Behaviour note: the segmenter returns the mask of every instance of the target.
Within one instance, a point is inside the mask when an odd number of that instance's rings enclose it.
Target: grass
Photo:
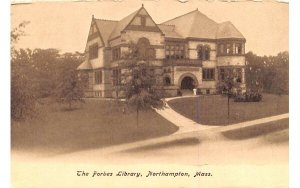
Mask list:
[[[287,142],[288,140],[288,133],[289,123],[288,119],[284,119],[282,120],[276,121],[257,125],[230,130],[222,132],[222,135],[226,137],[227,138],[234,140],[240,140],[252,138],[260,136],[264,136],[268,141],[276,143],[281,142]]]
[[[39,106],[39,118],[25,122],[12,122],[11,137],[12,135],[12,150],[17,150],[35,152],[40,152],[62,153],[73,152],[81,150],[94,149],[142,140],[168,135],[178,130],[178,128],[160,116],[155,112],[151,110],[146,112],[140,112],[139,125],[136,125],[136,113],[127,113],[123,114],[120,105],[113,101],[95,100],[88,100],[82,107],[72,111],[63,110],[62,106],[55,103],[47,102],[43,105]]]
[[[198,97],[184,98],[176,99],[169,101],[169,105],[176,111],[184,116],[193,120],[199,123],[207,125],[223,125],[242,122],[245,121],[252,120],[285,113],[288,113],[288,95],[279,96],[268,94],[264,94],[262,102],[234,102],[231,98],[230,103],[230,116],[231,117],[227,118],[227,98],[219,95],[200,96]]]

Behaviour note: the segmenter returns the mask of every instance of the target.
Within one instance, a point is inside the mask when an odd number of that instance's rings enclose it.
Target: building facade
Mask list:
[[[147,51],[149,63],[153,71],[162,75],[163,88],[169,96],[176,96],[179,90],[190,90],[197,87],[203,94],[212,94],[216,93],[217,83],[225,79],[228,69],[235,77],[235,81],[240,83],[241,88],[245,91],[245,44],[246,40],[231,22],[217,23],[198,11],[198,9],[157,25],[145,8],[142,6],[141,8],[119,21],[97,19],[93,16],[85,50],[85,60],[78,68],[79,71],[88,75],[88,86],[85,93],[87,97],[116,97],[115,89],[121,82],[121,76],[124,70],[120,65],[127,57],[124,55],[129,51],[131,42],[138,45]]]

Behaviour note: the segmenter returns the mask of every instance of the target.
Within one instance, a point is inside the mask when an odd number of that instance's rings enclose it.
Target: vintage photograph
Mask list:
[[[289,187],[289,4],[275,1],[209,1],[191,0],[187,1],[171,0],[158,1],[144,0],[128,0],[114,1],[105,0],[101,1],[66,1],[12,2],[11,8],[11,184],[13,188],[137,187]]]

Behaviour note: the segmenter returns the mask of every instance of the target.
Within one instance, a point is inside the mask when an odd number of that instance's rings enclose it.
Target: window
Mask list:
[[[136,56],[140,59],[144,60],[147,59],[154,59],[156,57],[156,53],[154,48],[151,47],[150,42],[147,38],[143,37],[144,38],[140,38],[137,43],[137,52]]]
[[[169,59],[184,59],[185,57],[185,48],[184,44],[167,44],[165,47],[166,58]]]
[[[203,81],[204,80],[214,80],[215,78],[214,79],[215,70],[213,69],[203,69],[202,74]]]
[[[114,86],[122,84],[121,83],[121,69],[116,69],[114,70],[113,71],[113,84]]]
[[[235,46],[235,54],[242,54],[242,44],[240,43],[236,43]]]
[[[210,58],[210,47],[209,46],[205,46],[204,49],[204,53],[203,60],[209,60]]]
[[[220,71],[220,80],[223,80],[221,81],[225,80],[225,72],[224,68],[221,68]]]
[[[93,59],[98,58],[98,44],[94,44],[90,46],[89,47],[89,59]]]
[[[243,43],[238,43],[240,42],[235,43],[231,42],[227,42],[229,43],[219,44],[219,52],[218,50],[219,55],[236,54],[243,54]]]
[[[101,84],[102,82],[102,72],[100,71],[96,71],[95,74],[95,84]]]
[[[219,47],[219,54],[224,54],[224,44],[220,44]]]
[[[121,50],[119,46],[118,48],[114,48],[112,51],[112,54],[113,60],[117,60],[121,58]]]
[[[197,58],[201,60],[202,60],[203,56],[203,47],[202,46],[198,46],[197,51]]]
[[[210,58],[210,47],[207,45],[204,46],[200,45],[197,47],[197,55],[198,59],[202,60],[206,61],[204,60],[209,60]]]
[[[230,44],[226,44],[226,54],[232,54],[232,45]]]
[[[165,77],[164,80],[164,85],[167,86],[171,85],[171,79],[169,77]]]
[[[94,95],[96,96],[94,97],[101,97],[102,95],[102,91],[95,91]]]

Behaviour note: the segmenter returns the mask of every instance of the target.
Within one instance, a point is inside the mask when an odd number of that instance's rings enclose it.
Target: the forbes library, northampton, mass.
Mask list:
[[[147,61],[150,68],[154,75],[162,75],[156,78],[160,80],[163,86],[163,90],[170,96],[176,96],[179,91],[184,91],[191,90],[195,88],[203,94],[213,94],[217,92],[217,83],[224,80],[227,72],[234,74],[235,81],[245,90],[245,38],[230,21],[221,23],[217,23],[200,12],[198,9],[159,24],[155,22],[143,6],[141,8],[119,21],[98,19],[92,17],[89,33],[85,50],[85,61],[77,68],[79,72],[88,75],[88,85],[85,92],[86,97],[116,97],[116,92],[115,88],[122,83],[122,74],[125,69],[120,65],[128,58],[123,55],[130,50],[130,44],[136,44],[138,51],[147,53]]]

